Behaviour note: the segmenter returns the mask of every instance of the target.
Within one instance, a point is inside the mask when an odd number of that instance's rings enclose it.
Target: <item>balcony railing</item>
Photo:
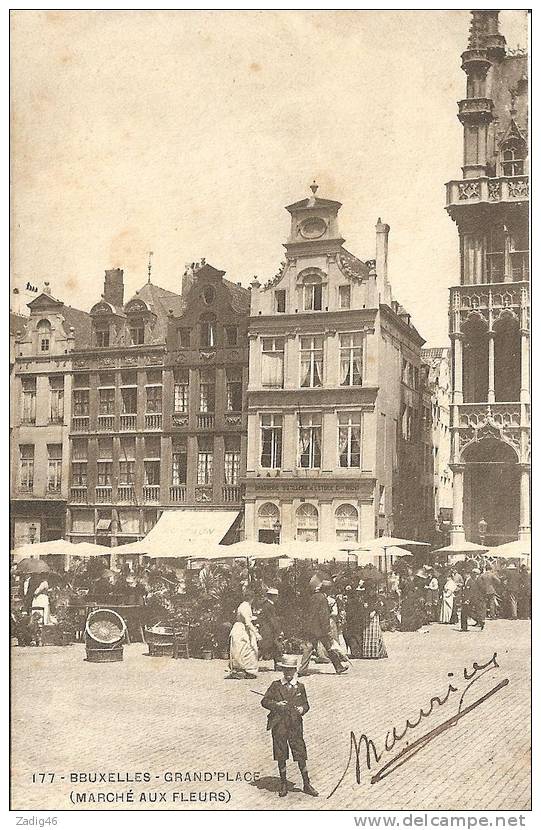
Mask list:
[[[490,307],[497,313],[501,309],[513,307],[517,308],[523,305],[527,305],[529,301],[529,282],[504,282],[454,286],[450,288],[452,306],[452,310],[471,311],[477,309],[486,309]]]
[[[499,428],[511,427],[516,428],[520,427],[521,419],[521,405],[517,402],[501,402],[489,404],[484,402],[478,403],[458,404],[458,427],[478,429],[488,423],[492,423]]]
[[[159,502],[160,496],[160,485],[143,485],[143,498],[144,502],[149,503],[155,503]]]
[[[97,427],[98,431],[103,432],[110,432],[114,431],[115,427],[115,416],[109,414],[103,415],[98,415],[97,423]]]
[[[108,504],[112,503],[112,486],[108,485],[109,486],[97,486],[95,491],[96,497],[96,503],[104,504]]]
[[[145,430],[162,430],[162,413],[146,413],[144,422],[145,426]]]
[[[198,428],[203,429],[214,429],[215,419],[214,413],[198,413]]]
[[[81,504],[86,504],[88,501],[87,486],[71,486],[71,502]]]
[[[120,414],[120,431],[136,431],[137,427],[137,414]]]
[[[130,504],[135,503],[134,493],[134,489],[133,485],[129,485],[119,484],[117,491],[117,499],[119,503],[126,503]]]
[[[238,503],[241,498],[241,489],[240,485],[224,485],[222,489],[222,498],[225,503]]]
[[[184,503],[186,500],[187,490],[186,485],[171,485],[170,488],[170,503]]]
[[[529,176],[508,176],[496,178],[481,177],[474,179],[467,179],[448,182],[446,186],[447,190],[447,207],[468,204],[528,201],[529,195]]]
[[[89,415],[83,416],[72,416],[72,432],[85,433],[89,431]]]

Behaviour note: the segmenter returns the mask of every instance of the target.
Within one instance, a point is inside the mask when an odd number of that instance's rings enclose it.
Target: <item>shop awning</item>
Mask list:
[[[204,557],[205,553],[219,544],[239,515],[238,511],[202,510],[166,510],[162,514],[155,526],[151,529],[145,538],[140,541],[118,547],[114,550],[118,554],[144,554],[155,558]]]

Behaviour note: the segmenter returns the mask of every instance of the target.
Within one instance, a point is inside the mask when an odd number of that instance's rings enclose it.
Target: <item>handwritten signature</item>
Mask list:
[[[497,651],[485,665],[473,662],[471,670],[463,668],[463,676],[467,683],[460,697],[457,711],[449,718],[411,743],[407,742],[403,749],[396,754],[380,768],[370,779],[371,785],[381,781],[412,758],[435,738],[455,726],[460,720],[503,688],[509,684],[509,679],[505,678],[486,693],[467,706],[464,705],[466,695],[473,685],[489,672],[500,667],[497,661]],[[358,738],[354,730],[350,732],[349,756],[345,769],[337,783],[326,798],[331,798],[343,782],[354,758],[356,783],[361,784],[361,751],[364,746],[366,770],[370,770],[382,760],[384,754],[392,751],[397,743],[403,740],[407,733],[417,728],[421,722],[431,716],[435,708],[445,706],[452,696],[461,690],[449,682],[445,695],[432,697],[427,708],[421,708],[417,717],[411,720],[407,719],[402,731],[397,731],[396,725],[386,733],[383,749],[379,749],[373,740],[363,733]],[[454,673],[448,672],[448,678],[454,677]]]

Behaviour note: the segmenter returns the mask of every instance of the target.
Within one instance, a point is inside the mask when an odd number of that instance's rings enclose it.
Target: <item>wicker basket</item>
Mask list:
[[[105,663],[118,662],[123,660],[123,647],[122,645],[111,648],[93,648],[86,645],[86,658],[88,662],[101,663]]]
[[[106,650],[121,646],[125,636],[126,630],[126,624],[122,617],[110,609],[102,608],[92,611],[88,616],[86,622],[85,631],[87,647],[93,650]]]
[[[174,648],[174,637],[172,628],[157,625],[144,630],[144,639],[149,648],[148,655],[155,656],[172,657]]]

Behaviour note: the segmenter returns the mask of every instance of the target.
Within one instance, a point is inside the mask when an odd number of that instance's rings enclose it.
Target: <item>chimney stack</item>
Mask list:
[[[114,307],[118,308],[123,306],[124,302],[124,294],[123,271],[122,269],[117,268],[105,271],[104,289],[103,294],[103,299]]]
[[[377,284],[378,290],[380,297],[380,302],[390,304],[390,285],[388,279],[388,239],[390,228],[388,224],[383,223],[379,217],[376,226],[376,262]]]

